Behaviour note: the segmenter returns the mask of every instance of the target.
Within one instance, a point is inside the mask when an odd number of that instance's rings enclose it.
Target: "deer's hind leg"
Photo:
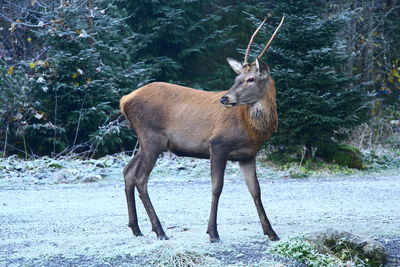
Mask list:
[[[125,192],[127,201],[129,221],[128,225],[132,230],[133,234],[136,236],[143,236],[138,225],[138,221],[134,194],[135,192],[135,174],[140,167],[141,161],[141,153],[140,149],[137,153],[125,167],[123,171],[124,178],[125,182]]]
[[[138,163],[134,177],[135,177],[135,185],[138,191],[141,200],[144,206],[152,225],[152,231],[154,231],[159,239],[164,240],[168,239],[163,229],[156,213],[153,206],[149,196],[147,187],[149,176],[161,152],[165,151],[167,147],[167,142],[166,138],[156,135],[158,136],[147,136],[146,140],[142,140],[141,147],[140,162]]]

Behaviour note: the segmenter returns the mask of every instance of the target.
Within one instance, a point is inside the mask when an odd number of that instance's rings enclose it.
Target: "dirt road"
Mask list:
[[[209,244],[206,231],[210,202],[210,185],[206,178],[193,181],[150,181],[149,192],[156,210],[171,241],[158,241],[153,233],[142,205],[138,202],[139,223],[145,236],[138,238],[133,237],[127,225],[127,212],[122,178],[117,177],[96,183],[67,185],[23,185],[3,186],[0,190],[0,266],[131,266],[142,263],[156,245],[183,246],[207,251],[226,264],[259,262],[265,255],[264,251],[269,242],[262,234],[256,211],[244,182],[238,177],[227,177],[221,198],[218,217],[220,235],[223,242],[218,244]],[[295,180],[291,179],[261,180],[263,201],[272,224],[279,236],[283,238],[330,228],[347,231],[380,240],[390,248],[390,266],[400,266],[400,176],[380,177],[312,179]]]

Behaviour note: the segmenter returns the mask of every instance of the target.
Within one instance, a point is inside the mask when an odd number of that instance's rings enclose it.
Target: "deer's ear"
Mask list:
[[[263,75],[269,75],[269,69],[267,64],[263,61],[257,58],[256,58],[255,62],[256,64],[257,72],[258,72]]]
[[[242,64],[238,61],[234,59],[230,58],[227,58],[227,60],[232,69],[234,70],[237,75],[238,73],[238,75],[242,73]]]

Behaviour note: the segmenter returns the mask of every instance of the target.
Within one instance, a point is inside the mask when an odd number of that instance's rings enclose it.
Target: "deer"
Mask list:
[[[135,187],[150,220],[152,229],[160,240],[168,240],[153,206],[148,193],[148,182],[150,174],[160,154],[169,151],[178,156],[182,156],[209,159],[211,168],[211,206],[207,230],[210,242],[219,242],[220,238],[217,229],[217,212],[219,199],[223,188],[225,168],[228,160],[238,162],[246,184],[254,202],[264,234],[272,241],[279,240],[268,219],[261,200],[261,194],[259,182],[256,173],[256,156],[265,142],[278,129],[278,120],[275,85],[267,64],[261,59],[268,49],[282,25],[284,20],[284,15],[278,26],[261,52],[252,63],[248,62],[250,49],[255,37],[265,22],[266,17],[251,37],[245,53],[243,63],[231,58],[227,58],[229,65],[237,75],[233,84],[228,91],[213,92],[205,91],[163,82],[154,82],[135,90],[129,94],[122,97],[120,101],[120,110],[135,132],[139,146],[138,151],[124,168],[123,172],[129,220],[128,225],[135,236],[143,236],[139,227],[135,201]]]

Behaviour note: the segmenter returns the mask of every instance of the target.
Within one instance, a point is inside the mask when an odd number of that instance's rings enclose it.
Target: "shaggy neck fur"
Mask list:
[[[266,96],[258,102],[252,106],[248,107],[248,121],[252,128],[257,134],[257,135],[261,135],[267,138],[277,131],[278,125],[278,118],[276,104],[276,99],[275,92],[274,81],[270,78],[267,83]]]

